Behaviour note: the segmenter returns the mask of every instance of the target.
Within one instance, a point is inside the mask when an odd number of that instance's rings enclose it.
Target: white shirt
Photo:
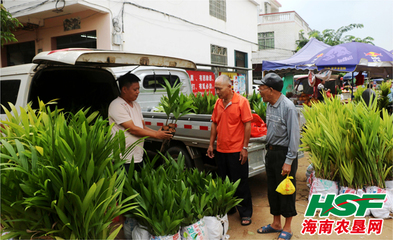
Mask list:
[[[128,121],[132,120],[135,126],[143,128],[143,118],[141,109],[139,104],[135,100],[133,103],[133,107],[131,107],[123,98],[119,97],[112,101],[109,107],[108,114],[110,124],[115,123],[112,129],[112,135],[121,130],[123,130],[124,132],[125,128],[121,124]],[[143,142],[142,142],[136,146],[130,153],[130,154],[126,156],[127,160],[127,163],[131,163],[132,157],[134,157],[134,162],[138,163],[142,162],[143,158]],[[125,131],[126,142],[126,147],[128,147],[141,138],[141,137],[136,136],[127,131]]]

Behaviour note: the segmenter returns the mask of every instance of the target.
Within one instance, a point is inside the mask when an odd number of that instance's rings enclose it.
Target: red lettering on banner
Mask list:
[[[147,122],[146,120],[145,125],[151,125],[151,122]]]
[[[352,234],[362,234],[366,233],[366,230],[365,219],[355,219],[353,222],[352,230],[349,232]]]
[[[200,92],[203,94],[206,90],[206,92],[211,94],[212,92],[214,95],[214,84],[215,76],[213,72],[205,71],[187,71],[190,77],[192,86],[192,90],[194,94]]]
[[[301,234],[305,235],[307,233],[311,235],[318,233],[319,236],[324,234],[331,235],[333,231],[339,235],[343,234],[343,233],[352,235],[370,235],[374,233],[379,236],[382,232],[383,226],[383,219],[369,219],[367,227],[365,219],[354,219],[352,223],[352,228],[350,231],[349,228],[351,221],[344,218],[343,219],[334,221],[329,219],[322,220],[306,219],[303,220]],[[333,228],[334,224],[337,227]]]
[[[158,121],[157,126],[163,126],[164,124],[159,122]]]
[[[302,234],[309,233],[311,235],[315,234],[317,231],[317,225],[318,221],[317,220],[309,219],[304,219],[303,223],[302,224],[303,227],[301,231]]]
[[[320,220],[320,226],[318,234],[321,235],[321,234],[325,234],[330,235],[332,233],[333,227],[335,221],[327,219],[325,220]]]
[[[367,234],[369,235],[372,233],[370,232],[375,232],[376,235],[380,235],[382,231],[383,221],[383,219],[370,219],[369,221]]]
[[[349,233],[348,226],[349,228],[350,222],[350,221],[345,219],[344,217],[342,220],[337,220],[336,225],[338,226],[333,230],[339,235],[343,233]]]
[[[200,126],[200,130],[208,130],[208,126]]]

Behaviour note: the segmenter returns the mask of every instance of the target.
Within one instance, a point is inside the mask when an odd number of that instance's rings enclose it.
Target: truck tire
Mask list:
[[[186,168],[193,168],[194,166],[194,164],[188,152],[184,147],[176,146],[171,146],[168,150],[167,152],[171,155],[171,157],[177,160],[178,157],[180,152],[181,152],[185,159],[185,164]]]

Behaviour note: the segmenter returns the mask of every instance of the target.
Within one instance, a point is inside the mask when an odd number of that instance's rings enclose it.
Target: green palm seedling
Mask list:
[[[199,92],[196,95],[192,94],[193,100],[194,112],[197,114],[212,114],[213,112],[214,106],[218,98],[218,96],[211,93],[210,91],[208,92],[206,92],[206,89],[203,95]]]
[[[193,108],[193,103],[191,98],[189,98],[180,92],[182,83],[176,83],[173,87],[165,77],[164,79],[165,83],[166,84],[162,86],[166,89],[167,95],[161,98],[161,104],[167,116],[166,123],[162,130],[171,131],[174,136],[176,129],[176,123],[179,118],[191,112]],[[170,140],[165,138],[161,146],[160,152],[164,152],[169,146]],[[172,120],[170,124],[168,124],[172,114],[174,121]]]
[[[254,90],[253,93],[253,95],[252,93],[249,97],[248,95],[248,99],[250,106],[250,108],[253,109],[254,104],[259,104],[262,100],[260,93],[259,95],[258,92]]]
[[[116,228],[112,233],[109,226],[113,218],[133,208],[131,201],[135,196],[130,196],[126,199],[122,197],[121,193],[126,180],[124,171],[120,166],[126,161],[121,157],[126,155],[132,148],[126,149],[124,132],[120,132],[113,136],[108,122],[95,114],[87,115],[88,110],[81,110],[74,114],[66,114],[54,109],[54,111],[40,101],[40,109],[34,110],[29,106],[25,109],[20,109],[20,113],[11,105],[12,114],[5,109],[8,119],[0,122],[4,125],[2,142],[0,146],[1,154],[1,160],[2,220],[3,230],[11,233],[6,237],[33,238],[45,237],[71,239],[114,239],[121,227]]]
[[[185,174],[176,175],[176,173],[183,172],[184,161],[184,157],[180,155],[178,159],[179,163],[177,167],[177,162],[162,155],[161,157],[165,160],[164,164],[159,166],[158,168],[154,168],[154,162],[161,156],[157,155],[152,161],[146,160],[141,172],[131,172],[131,167],[124,190],[124,195],[129,196],[138,195],[134,200],[138,207],[128,212],[129,215],[137,220],[139,224],[143,226],[149,233],[155,236],[159,236],[172,235],[178,232],[184,217],[183,212],[185,211],[179,205],[188,209],[192,206],[184,204],[182,201],[186,201],[191,197],[188,189],[179,185],[180,178]],[[185,197],[184,199],[179,197]]]
[[[262,101],[258,101],[260,102],[254,102],[253,104],[253,108],[252,108],[255,112],[255,113],[259,115],[263,121],[266,121],[266,114],[267,104]]]
[[[239,184],[240,184],[240,179],[234,183],[230,182],[229,178],[228,177],[224,180],[220,179],[222,178],[211,179],[206,186],[206,190],[210,195],[210,200],[207,206],[209,208],[207,212],[207,216],[219,216],[221,219],[231,209],[236,206],[240,204],[243,199],[239,199],[236,197],[234,195]]]

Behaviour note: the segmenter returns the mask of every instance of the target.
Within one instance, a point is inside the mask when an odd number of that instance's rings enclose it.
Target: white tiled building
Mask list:
[[[261,79],[261,64],[263,60],[272,61],[286,59],[292,56],[296,48],[296,40],[300,40],[300,30],[304,30],[304,36],[308,37],[307,33],[311,31],[308,25],[295,11],[283,12],[278,12],[281,5],[277,0],[264,0],[260,1],[259,0],[260,8],[258,19],[258,51],[252,54],[252,58],[254,73],[254,79]]]
[[[197,63],[223,65],[235,67],[240,67],[236,70],[248,74],[248,80],[252,79],[252,71],[240,68],[251,68],[252,64],[251,60],[252,52],[258,49],[257,31],[258,3],[253,0],[146,0],[50,0],[5,0],[4,5],[9,12],[23,23],[24,28],[16,31],[15,35],[19,42],[6,44],[1,51],[1,66],[5,66],[30,62],[33,56],[40,52],[73,47],[85,47],[109,50],[121,50],[129,52],[163,55],[188,59]]]

